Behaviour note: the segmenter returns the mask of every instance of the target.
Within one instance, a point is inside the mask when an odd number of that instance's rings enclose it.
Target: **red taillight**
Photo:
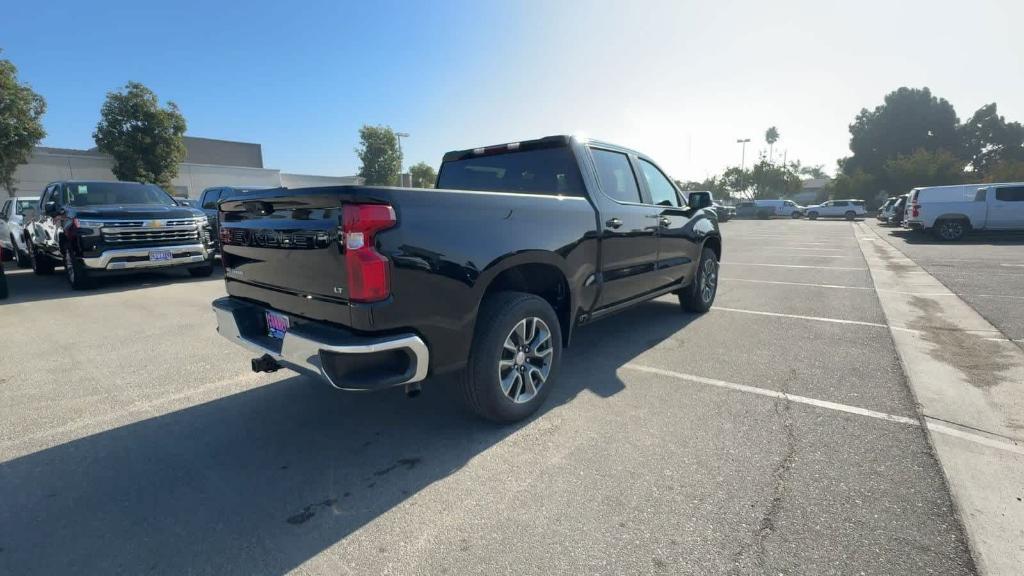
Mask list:
[[[342,226],[342,237],[347,274],[348,300],[359,302],[369,302],[387,299],[390,294],[390,285],[388,259],[374,249],[374,236],[376,232],[392,227],[396,224],[396,218],[392,206],[373,204],[348,204],[343,207]]]
[[[919,214],[920,205],[916,204],[912,205],[912,211],[911,213],[912,217],[916,218],[920,215]]]

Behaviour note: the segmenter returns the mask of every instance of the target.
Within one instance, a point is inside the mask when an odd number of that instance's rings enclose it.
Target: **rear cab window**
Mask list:
[[[519,150],[507,149],[491,153],[473,154],[454,159],[447,159],[443,162],[438,176],[437,187],[444,189],[521,193],[536,195],[567,196],[584,196],[584,190],[578,164],[570,149],[566,145],[523,149]]]

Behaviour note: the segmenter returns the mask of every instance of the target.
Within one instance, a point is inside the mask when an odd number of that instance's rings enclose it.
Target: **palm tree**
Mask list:
[[[769,155],[769,159],[773,164],[773,147],[774,143],[778,141],[780,136],[779,132],[775,126],[773,126],[766,130],[765,139],[770,148]]]

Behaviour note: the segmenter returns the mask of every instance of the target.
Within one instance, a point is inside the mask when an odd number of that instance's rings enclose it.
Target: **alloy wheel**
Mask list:
[[[550,373],[553,357],[553,351],[550,327],[539,317],[529,317],[520,320],[506,337],[498,364],[498,376],[501,389],[505,396],[516,403],[527,403],[536,396],[545,383]]]
[[[943,238],[947,240],[953,240],[959,238],[963,233],[963,226],[960,222],[954,221],[948,221],[943,223],[940,229],[940,233]]]
[[[717,286],[717,261],[713,258],[709,258],[703,261],[700,278],[700,292],[702,301],[707,304],[713,300]]]

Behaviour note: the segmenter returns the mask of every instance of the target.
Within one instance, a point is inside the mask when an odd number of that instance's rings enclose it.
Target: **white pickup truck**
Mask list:
[[[940,240],[953,241],[960,239],[969,231],[992,230],[1024,230],[1024,183],[994,183],[990,184],[979,184],[914,188],[910,194],[904,222],[904,226],[913,230],[930,231]]]

